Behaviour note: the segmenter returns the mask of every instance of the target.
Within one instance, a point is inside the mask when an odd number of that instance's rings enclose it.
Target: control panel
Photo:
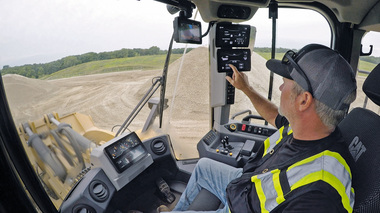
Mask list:
[[[250,25],[234,25],[230,23],[218,23],[216,31],[216,46],[219,47],[247,47],[249,46],[250,32],[251,29]]]
[[[91,163],[93,168],[100,168],[103,170],[117,190],[119,190],[131,181],[149,166],[153,163],[152,156],[148,152],[139,138],[133,131],[132,133],[121,135],[92,150],[91,155]]]
[[[205,135],[197,145],[197,147],[200,157],[207,157],[230,165],[236,167],[241,167],[247,162],[250,157],[254,155],[262,143],[262,141],[257,141],[252,139],[248,139],[244,137],[233,135],[229,135],[221,134],[213,130],[211,130]]]
[[[212,130],[205,135],[197,145],[197,147],[200,157],[206,157],[228,164],[237,167],[242,164],[242,159],[240,153],[239,153],[244,144],[243,142],[235,142],[235,138],[231,139],[227,136],[222,136],[218,133]]]
[[[213,125],[223,125],[229,122],[230,106],[235,103],[235,88],[226,80],[226,76],[232,76],[233,74],[230,64],[234,65],[238,70],[243,72],[251,70],[251,56],[255,41],[256,29],[254,26],[239,24],[235,24],[228,22],[219,22],[211,26],[209,35],[210,51],[210,105],[213,111]]]
[[[256,125],[237,122],[233,122],[221,126],[221,129],[215,130],[211,130],[201,139],[197,145],[197,147],[200,157],[207,157],[230,165],[236,167],[242,167],[247,162],[249,158],[253,156],[258,152],[259,148],[267,138],[277,131],[275,128],[268,127],[261,125]]]
[[[270,136],[277,131],[274,129],[267,128],[253,125],[248,124],[236,123],[231,123],[223,126],[231,132],[242,132],[252,134],[267,136],[269,137]]]
[[[250,71],[251,67],[251,53],[249,49],[218,49],[217,53],[218,61],[218,72],[232,72],[232,68],[228,65],[231,64],[238,68],[239,71]]]
[[[244,25],[228,23],[217,23],[215,29],[216,65],[216,69],[218,73],[225,73],[230,76],[232,76],[232,70],[230,64],[234,65],[240,71],[251,71],[251,50],[248,48],[250,43],[251,27],[250,25]],[[225,88],[225,104],[234,104],[235,98],[235,89],[227,80]]]
[[[226,104],[234,104],[235,96],[235,87],[227,81],[226,82]],[[234,73],[230,72],[226,74],[232,78],[232,74]]]

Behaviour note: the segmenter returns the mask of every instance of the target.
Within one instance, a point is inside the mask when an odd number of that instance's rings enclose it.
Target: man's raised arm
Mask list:
[[[228,76],[226,76],[226,80],[230,82],[234,87],[240,90],[248,96],[256,110],[267,122],[276,127],[275,122],[275,120],[278,114],[278,107],[267,99],[261,95],[249,84],[247,75],[243,73],[238,71],[236,67],[232,65],[229,66],[232,68],[233,72],[232,78]]]

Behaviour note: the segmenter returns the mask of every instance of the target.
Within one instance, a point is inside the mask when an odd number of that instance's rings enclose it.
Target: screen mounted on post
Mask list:
[[[202,44],[202,38],[201,23],[200,22],[188,19],[186,18],[178,17],[173,21],[174,27],[174,40],[179,43],[185,43]]]

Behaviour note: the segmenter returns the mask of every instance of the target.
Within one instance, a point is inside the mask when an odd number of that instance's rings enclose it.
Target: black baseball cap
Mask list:
[[[266,64],[268,69],[281,76],[295,81],[304,89],[312,94],[314,98],[318,100],[334,110],[344,110],[348,109],[349,105],[344,103],[344,101],[357,87],[354,73],[351,67],[345,59],[337,52],[325,46],[318,44],[308,44],[300,50],[297,53],[291,50],[287,52],[282,60],[272,59],[268,60]]]

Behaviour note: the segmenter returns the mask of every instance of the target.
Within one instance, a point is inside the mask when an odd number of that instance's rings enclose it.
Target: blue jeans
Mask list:
[[[209,191],[215,195],[221,200],[224,205],[224,209],[219,209],[211,212],[223,213],[227,213],[229,211],[226,196],[226,188],[229,183],[242,175],[242,168],[236,168],[223,163],[206,158],[201,158],[197,164],[192,174],[185,190],[181,196],[176,206],[173,210],[172,213],[185,211],[189,213],[195,211],[186,211],[201,189],[203,188]]]

